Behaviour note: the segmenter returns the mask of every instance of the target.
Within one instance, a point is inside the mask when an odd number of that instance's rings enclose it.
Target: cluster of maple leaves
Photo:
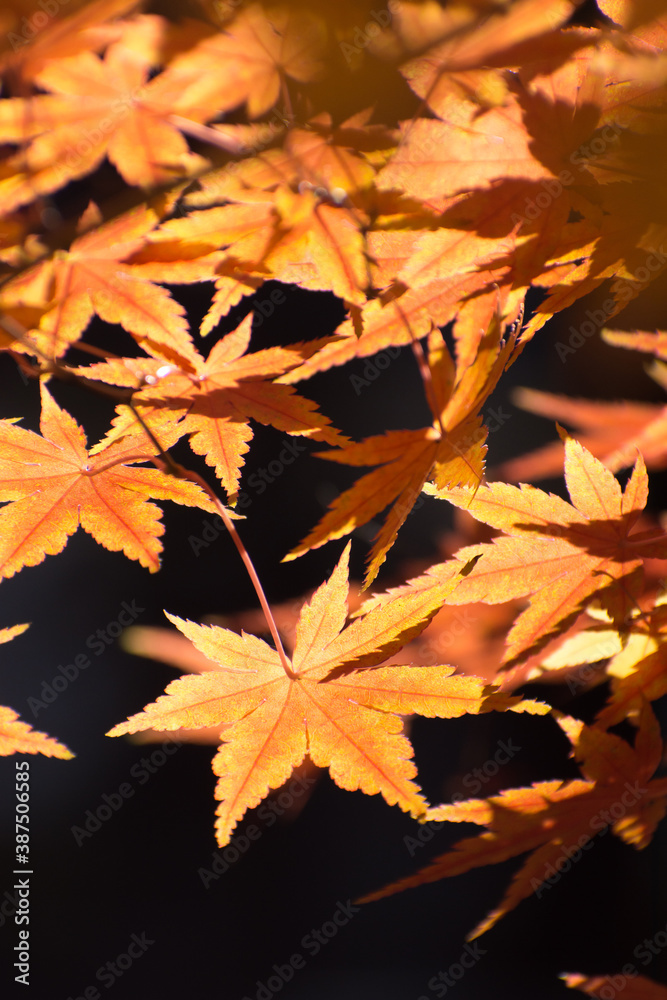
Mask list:
[[[135,0],[72,1],[54,14],[19,0],[2,12],[0,135],[0,347],[41,384],[41,435],[0,420],[0,578],[6,578],[62,550],[79,525],[107,548],[157,571],[163,530],[156,499],[217,512],[222,503],[208,483],[174,463],[168,451],[182,438],[209,466],[231,524],[255,421],[329,446],[322,458],[370,470],[339,496],[287,559],[339,538],[387,511],[369,556],[365,587],[370,586],[422,489],[463,510],[496,533],[491,541],[473,541],[404,586],[367,598],[348,621],[348,552],[301,610],[288,653],[252,635],[169,617],[189,643],[134,630],[137,651],[162,656],[190,672],[111,734],[174,730],[216,741],[217,843],[224,845],[241,817],[308,758],[344,788],[378,794],[417,818],[476,823],[487,830],[379,895],[532,851],[502,902],[474,931],[479,934],[543,883],[569,844],[584,847],[595,834],[592,818],[634,847],[645,847],[667,807],[667,779],[653,778],[664,750],[650,702],[667,693],[667,616],[653,560],[667,560],[667,535],[642,519],[648,493],[647,469],[667,465],[664,409],[576,401],[523,389],[520,405],[575,426],[578,440],[563,432],[565,477],[571,503],[528,485],[484,481],[487,432],[481,410],[508,365],[552,316],[607,283],[604,323],[652,283],[666,267],[667,2],[600,0],[598,27],[566,27],[577,5],[566,0],[393,1],[374,18],[367,3],[203,2],[185,18],[145,12]],[[494,710],[548,713],[550,706],[510,693],[523,681],[601,664],[611,695],[593,725],[556,713],[584,777],[545,782],[455,804],[430,806],[420,792],[401,715],[452,717]],[[350,442],[295,386],[317,373],[406,344],[413,348],[433,422]],[[250,351],[252,313],[225,336],[217,332],[229,313],[269,280],[336,294],[347,315],[332,337]],[[507,604],[505,647],[480,678],[463,663],[407,662],[454,606]],[[60,378],[103,393],[117,406],[105,438],[89,450],[81,426],[55,400]],[[127,202],[120,213],[92,201],[76,221],[66,218],[66,186],[112,170]],[[3,707],[0,752],[71,753]],[[369,78],[392,73],[412,96],[412,114],[404,121],[381,120]],[[654,355],[653,375],[666,386],[667,333],[606,331],[610,343]],[[538,478],[563,467],[563,443],[500,468],[503,479]],[[213,299],[197,332],[166,285],[214,283]],[[127,356],[113,355],[85,341],[94,316],[127,332]],[[544,290],[541,303],[522,327],[524,297],[533,286]],[[605,981],[572,976],[567,984],[601,996]],[[626,719],[636,728],[634,746],[608,730]],[[358,89],[354,113],[341,115],[338,90],[348,102]],[[623,490],[613,472],[634,467]],[[451,323],[453,351],[440,330]],[[75,364],[82,351],[97,360]]]

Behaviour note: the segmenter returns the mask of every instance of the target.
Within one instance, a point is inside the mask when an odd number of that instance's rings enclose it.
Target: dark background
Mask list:
[[[215,847],[212,746],[184,745],[168,756],[157,745],[139,746],[103,733],[157,697],[175,675],[173,668],[124,653],[116,642],[96,657],[87,640],[116,621],[124,601],[142,608],[137,625],[166,625],[163,609],[198,621],[255,607],[255,596],[231,542],[223,532],[204,549],[197,544],[211,516],[165,504],[165,550],[161,572],[153,576],[118,553],[106,552],[81,530],[63,552],[3,583],[0,627],[30,620],[28,633],[1,647],[2,697],[24,720],[64,742],[77,754],[71,762],[29,757],[31,784],[31,987],[14,986],[13,951],[18,936],[11,915],[15,757],[0,763],[0,933],[2,994],[58,1000],[96,995],[141,1000],[146,997],[259,1000],[278,995],[289,1000],[423,1000],[445,995],[428,984],[460,960],[466,935],[502,897],[521,859],[486,868],[360,907],[316,956],[302,941],[341,912],[340,905],[412,871],[478,828],[450,825],[417,850],[418,824],[379,798],[339,790],[325,773],[312,793],[271,823],[265,807],[249,812],[234,835],[238,854]],[[524,902],[479,941],[478,961],[447,994],[459,1000],[553,1000],[573,996],[557,978],[560,972],[615,973],[630,961],[657,981],[667,978],[667,949],[644,968],[632,952],[667,926],[664,825],[642,853],[607,835],[555,885]],[[267,468],[283,447],[284,434],[256,426],[244,483],[251,501],[241,530],[271,602],[299,598],[329,575],[345,542],[334,542],[292,563],[280,564],[281,557],[315,525],[329,501],[354,479],[354,471],[311,457],[312,445],[262,493],[247,486],[251,473]],[[664,401],[664,394],[644,375],[642,357],[604,345],[596,335],[563,363],[554,348],[597,302],[588,301],[564,313],[542,330],[504,378],[485,410],[501,407],[512,416],[489,440],[490,467],[556,436],[552,423],[516,410],[509,394],[517,384],[591,398]],[[416,719],[411,730],[421,782],[430,801],[440,801],[494,754],[498,740],[511,740],[522,749],[483,794],[540,780],[578,776],[561,729],[550,719],[492,714],[449,721]],[[387,428],[417,427],[429,420],[412,353],[406,350],[359,393],[350,376],[365,376],[365,360],[317,377],[301,386],[342,431],[357,439]],[[252,350],[333,332],[344,314],[333,296],[286,289],[286,302],[268,320],[255,316]],[[445,505],[429,498],[404,524],[377,583],[387,587],[439,556],[437,538],[452,526]],[[410,116],[417,102],[374,66],[357,74],[353,94],[341,86],[338,120],[360,107],[359,90],[373,91],[378,122]],[[6,355],[0,357],[0,417],[23,417],[23,425],[38,430],[38,390]],[[107,430],[111,406],[77,386],[56,385],[53,392],[86,428],[91,444]],[[92,195],[99,200],[121,189],[108,164],[94,178],[68,187],[51,202],[65,220],[74,220]],[[88,654],[92,663],[35,717],[29,706],[78,654]],[[573,701],[566,690],[541,688],[533,693],[589,721],[605,697],[601,688]],[[641,309],[636,303],[622,316],[626,328],[664,326],[660,289],[654,288]],[[107,988],[104,967],[126,953],[134,935],[153,943]],[[212,286],[174,289],[196,325],[208,306]],[[110,350],[126,353],[129,337],[95,322],[86,338]],[[354,535],[351,575],[359,581],[375,526],[367,524]],[[123,804],[79,845],[74,834],[106,800]],[[658,513],[665,505],[665,474],[651,475],[650,509]],[[271,980],[296,952],[306,961],[288,983]],[[232,330],[253,302],[248,299],[220,329]],[[580,8],[579,23],[595,23],[596,7],[591,2]],[[176,456],[213,477],[182,445]],[[201,869],[211,870],[216,859],[221,873],[204,885]],[[539,484],[564,496],[563,479]],[[145,758],[154,772],[146,781]]]
[[[267,810],[247,813],[235,836],[238,853],[217,851],[213,833],[214,804],[213,746],[184,745],[168,756],[159,747],[105,737],[105,731],[156,698],[176,673],[167,666],[128,655],[115,643],[97,657],[87,644],[88,637],[117,619],[123,601],[143,607],[137,625],[164,625],[163,609],[196,620],[256,606],[254,595],[230,540],[222,533],[197,555],[192,547],[210,516],[164,504],[167,530],[162,570],[154,576],[118,554],[105,551],[80,530],[65,551],[3,583],[2,626],[31,620],[29,632],[2,647],[2,699],[33,725],[66,743],[77,755],[71,762],[30,757],[32,796],[31,995],[57,1000],[84,996],[87,986],[108,992],[96,973],[126,951],[134,933],[154,942],[110,987],[114,996],[132,999],[146,996],[267,999],[267,991],[289,998],[397,1000],[441,996],[428,983],[462,957],[466,934],[500,899],[520,862],[516,859],[363,906],[316,955],[301,940],[331,919],[341,904],[420,867],[476,827],[444,826],[423,848],[413,846],[420,826],[379,798],[343,792],[324,774],[301,810],[267,823]],[[617,972],[645,937],[651,938],[667,924],[664,885],[665,832],[641,853],[606,835],[553,887],[524,902],[479,941],[479,960],[450,993],[458,999],[571,997],[557,977],[562,971]],[[485,410],[500,406],[512,416],[490,439],[490,465],[555,436],[550,422],[518,412],[510,400],[511,387],[521,384],[596,398],[662,399],[660,391],[642,372],[642,359],[593,339],[562,364],[554,347],[584,308],[561,316],[538,335],[504,378]],[[337,541],[290,564],[278,561],[316,522],[328,500],[350,481],[350,471],[310,456],[312,445],[261,495],[253,491],[241,530],[272,602],[299,597],[330,573],[345,543]],[[416,719],[411,729],[421,781],[431,801],[438,801],[509,738],[521,747],[496,787],[577,775],[564,737],[552,719],[493,714],[450,721]],[[426,414],[414,359],[407,350],[358,395],[349,377],[365,362],[322,375],[300,386],[340,428],[358,438],[386,427],[420,426]],[[322,335],[335,329],[342,311],[331,296],[288,290],[286,303],[254,330],[252,348]],[[437,538],[451,523],[444,505],[430,499],[407,519],[378,583],[392,585],[420,560],[437,559]],[[25,414],[23,425],[38,429],[38,391],[5,355],[2,364],[2,417]],[[105,430],[110,406],[77,386],[55,385],[54,394],[85,424],[91,443]],[[2,764],[2,890],[11,894],[12,820],[14,759]],[[35,718],[28,703],[81,652],[92,664]],[[258,426],[247,462],[248,473],[267,467],[283,446],[284,434]],[[128,782],[133,792],[94,834],[77,844],[73,831]],[[573,701],[565,689],[539,689],[539,695],[589,720],[605,696],[600,689]],[[17,932],[5,909],[0,929],[4,982],[14,987],[11,952]],[[307,962],[279,992],[266,983],[297,952]],[[208,287],[175,290],[197,320],[208,304]],[[352,576],[360,579],[371,530],[366,526],[353,541]],[[89,338],[119,350],[126,337],[98,324]],[[657,511],[664,496],[664,473],[652,477],[651,507]],[[228,862],[227,870],[203,883],[201,869],[211,872],[215,855]],[[643,972],[659,980],[667,971],[663,952]],[[152,757],[153,774],[146,778],[141,760]],[[540,484],[563,494],[562,479]],[[247,304],[224,325],[234,329]],[[255,841],[243,839],[252,824]]]

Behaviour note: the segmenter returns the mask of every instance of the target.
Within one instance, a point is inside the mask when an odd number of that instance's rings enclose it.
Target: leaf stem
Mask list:
[[[233,155],[239,155],[244,153],[246,147],[241,141],[210,127],[196,122],[176,114],[171,114],[168,119],[170,123],[181,131],[199,140],[218,147]]]
[[[249,554],[237,531],[235,526],[226,509],[215,493],[208,485],[205,480],[196,473],[180,466],[175,466],[183,477],[193,481],[205,491],[215,505],[233,541],[249,575],[263,611],[268,626],[275,644],[277,652],[284,670],[288,677],[294,681],[299,676],[293,671],[283,646],[277,626],[259,578]]]
[[[159,468],[162,463],[166,471],[178,478],[185,478],[197,484],[209,496],[219,513],[245,566],[258,598],[275,645],[282,667],[289,678],[294,681],[299,676],[292,669],[290,662],[285,652],[277,626],[259,578],[249,554],[226,509],[214,491],[199,474],[176,463],[168,453],[163,450],[154,434],[134,405],[130,403],[130,407],[154,446],[159,451],[159,456],[151,456],[151,461]]]
[[[447,436],[441,420],[441,415],[437,403],[433,386],[431,371],[422,346],[420,342],[415,337],[411,328],[408,326],[412,339],[412,349],[419,369],[420,375],[422,380],[427,401],[435,422],[438,424],[443,441]]]

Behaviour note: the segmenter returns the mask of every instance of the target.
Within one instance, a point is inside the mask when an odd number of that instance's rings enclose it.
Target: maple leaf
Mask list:
[[[15,753],[30,754],[40,753],[49,757],[57,757],[61,759],[71,759],[75,756],[67,747],[53,738],[35,730],[27,723],[21,721],[18,714],[10,708],[0,705],[0,756],[7,756]]]
[[[121,25],[109,20],[129,11],[135,4],[135,0],[95,0],[71,14],[61,8],[49,14],[49,22],[29,40],[21,30],[21,18],[17,3],[12,4],[13,10],[7,11],[12,21],[9,32],[3,32],[2,41],[12,49],[0,53],[0,68],[25,81],[32,79],[51,61],[116,40],[122,31]],[[26,2],[25,13],[32,14],[34,9]]]
[[[518,487],[498,482],[483,486],[476,491],[466,488],[427,491],[464,509],[475,518],[506,533],[492,542],[466,547],[456,555],[466,563],[475,556],[483,556],[448,599],[448,603],[461,604],[477,601],[500,603],[517,597],[530,597],[529,607],[519,615],[507,638],[505,664],[541,648],[550,636],[564,629],[595,595],[615,621],[623,620],[633,607],[641,584],[643,559],[667,557],[667,539],[662,531],[630,532],[647,501],[648,480],[643,460],[639,456],[624,492],[609,470],[573,438],[566,437],[565,478],[574,506],[558,497],[525,484]]]
[[[383,190],[398,188],[410,195],[422,198],[440,197],[489,186],[496,180],[512,178],[534,181],[552,178],[552,171],[537,159],[531,146],[531,137],[525,127],[521,105],[514,95],[508,94],[502,108],[494,108],[479,116],[471,126],[463,128],[442,120],[416,119],[403,125],[403,140],[389,163],[379,174],[377,184]]]
[[[483,271],[473,274],[457,274],[435,280],[417,289],[407,288],[400,282],[388,289],[385,297],[368,301],[357,315],[344,321],[335,331],[337,340],[325,346],[295,370],[280,377],[279,381],[285,383],[300,381],[358,358],[370,357],[389,348],[409,345],[429,334],[435,326],[442,327],[453,320],[457,364],[461,368],[474,365],[481,342],[492,324],[501,316],[504,323],[509,325],[521,315],[523,296],[514,294],[506,283],[497,285],[491,291],[484,289],[490,278],[490,272]],[[397,242],[393,237],[399,236],[399,261],[407,258],[418,234],[411,233],[407,253],[402,247],[406,233],[370,233],[368,241],[377,261],[377,250],[381,243],[389,245],[388,254],[393,265],[398,263],[394,256]]]
[[[602,338],[611,345],[655,354],[657,358],[663,361],[667,361],[667,332],[657,330],[652,333],[645,331],[636,331],[630,332],[607,328],[601,331]]]
[[[637,28],[649,22],[660,21],[660,15],[665,14],[665,5],[663,0],[599,0],[598,5],[604,14],[634,34]]]
[[[379,153],[384,155],[395,147],[396,133],[384,126],[368,124],[372,111],[368,109],[351,117],[339,125],[334,125],[331,114],[324,112],[312,117],[302,128],[295,124],[285,134],[280,148],[263,148],[275,141],[276,129],[247,138],[248,150],[260,147],[258,154],[237,163],[233,173],[225,168],[209,172],[197,181],[198,189],[186,197],[187,205],[204,206],[227,199],[234,201],[250,191],[269,191],[281,185],[289,186],[293,191],[319,188],[328,197],[334,196],[340,201],[349,198],[357,205],[363,206],[362,195],[371,191],[376,173],[374,162]],[[227,134],[231,126],[216,126]]]
[[[434,859],[427,868],[362,898],[362,903],[378,899],[396,892],[498,862],[529,851],[533,852],[515,876],[502,902],[467,936],[470,940],[485,932],[522,900],[537,891],[538,897],[580,858],[610,826],[614,834],[638,849],[645,847],[666,810],[667,778],[649,780],[660,762],[663,747],[657,722],[650,708],[645,705],[634,748],[619,737],[585,725],[580,720],[554,713],[571,743],[585,779],[538,782],[529,787],[505,790],[486,799],[472,799],[429,809],[427,820],[474,823],[488,828],[486,833],[459,841],[450,852]]]
[[[657,700],[667,692],[667,636],[667,611],[665,594],[660,594],[654,607],[645,615],[635,614],[628,624],[627,628],[617,634],[622,646],[609,660],[606,666],[606,673],[611,682],[611,693],[607,703],[596,716],[596,725],[605,728],[615,725],[627,717],[635,723],[644,702]]]
[[[266,280],[272,278],[315,290],[330,290],[348,302],[360,304],[366,301],[365,289],[368,282],[368,266],[362,232],[370,221],[359,211],[342,204],[328,203],[315,191],[304,185],[296,192],[283,185],[272,191],[244,190],[233,200],[239,202],[202,210],[184,219],[169,220],[161,229],[157,238],[173,244],[174,267],[193,268],[189,261],[180,262],[195,253],[210,255],[222,247],[229,248],[209,270],[208,278],[223,277],[216,285],[226,294],[226,281],[237,271],[249,273],[250,278]],[[206,334],[214,324],[210,317],[206,317],[201,330]],[[213,314],[217,321],[223,313],[218,304],[214,301]]]
[[[224,846],[244,811],[258,804],[271,788],[279,787],[308,754],[315,765],[329,768],[332,778],[343,789],[382,794],[386,801],[416,816],[424,814],[427,805],[413,779],[416,773],[409,741],[401,734],[402,724],[397,715],[416,713],[430,717],[454,718],[463,714],[505,709],[543,713],[548,707],[497,693],[479,678],[451,677],[451,667],[375,666],[424,628],[455,581],[454,576],[424,602],[420,595],[403,597],[345,627],[347,608],[349,543],[331,577],[301,609],[291,663],[283,664],[278,653],[259,638],[214,626],[203,626],[167,615],[207,658],[220,664],[220,669],[181,678],[168,685],[166,694],[127,721],[114,727],[107,735],[118,736],[149,728],[164,731],[231,724],[212,766],[218,777],[217,843]]]
[[[178,111],[179,81],[165,72],[148,81],[152,62],[119,40],[108,47],[103,60],[89,51],[49,62],[36,77],[38,84],[50,93],[27,98],[9,98],[0,105],[0,139],[8,144],[27,144],[5,162],[9,176],[0,180],[0,204],[4,210],[18,207],[96,169],[107,156],[128,184],[149,188],[192,175],[207,165],[205,158],[191,152],[185,139],[171,118]],[[217,109],[209,107],[209,117],[213,117]]]
[[[404,64],[400,69],[412,88],[440,118],[468,125],[481,107],[501,106],[507,94],[507,81],[495,67],[519,65],[532,55],[538,45],[541,52],[555,44],[563,47],[564,55],[570,54],[572,45],[579,46],[580,40],[554,30],[572,14],[573,5],[567,0],[521,0],[481,18],[479,10],[443,9],[443,21],[449,19],[448,31],[442,30],[442,39],[426,53]],[[465,24],[467,18],[473,19],[471,24]]]
[[[165,289],[138,276],[126,259],[145,245],[146,237],[173,200],[167,197],[133,210],[91,230],[74,241],[68,250],[58,250],[50,259],[40,262],[4,285],[0,297],[3,307],[40,306],[45,309],[37,328],[29,331],[29,337],[41,352],[50,358],[59,357],[79,339],[95,314],[109,323],[118,323],[134,337],[138,343],[164,358],[188,366],[196,353],[189,332],[184,310]],[[91,205],[81,221],[85,225],[99,220],[95,206]]]
[[[629,975],[619,974],[615,975],[588,977],[579,973],[569,973],[562,976],[566,986],[570,988],[575,988],[588,995],[603,1000],[612,995],[610,991],[614,991],[614,997],[620,987],[623,991],[623,1000],[667,1000],[667,988],[643,976],[638,976],[633,966],[634,972]]]
[[[648,469],[663,469],[667,463],[667,447],[664,442],[667,422],[667,407],[649,403],[617,402],[599,402],[556,395],[526,388],[520,388],[513,393],[514,402],[523,409],[573,426],[578,432],[579,441],[614,473],[632,463],[638,450],[643,456]],[[517,480],[542,478],[559,471],[562,460],[562,444],[554,442],[527,454],[509,460],[494,470],[494,478]],[[654,353],[658,359],[646,372],[667,390],[667,378],[662,360],[667,360],[667,334],[658,330],[653,333],[641,331],[631,333],[603,328],[602,337],[610,345]]]
[[[413,430],[390,431],[332,452],[321,453],[320,457],[350,465],[381,465],[378,469],[363,476],[335,500],[320,522],[286,558],[293,559],[307,551],[348,533],[369,520],[389,505],[393,505],[369,555],[369,565],[365,580],[366,587],[374,579],[400,527],[410,512],[427,478],[440,485],[462,483],[477,488],[482,477],[486,432],[478,411],[494,387],[512,352],[516,331],[505,344],[501,338],[500,323],[496,320],[480,343],[475,366],[455,366],[439,330],[431,333],[428,340],[428,364],[430,375],[429,403],[434,419],[433,426]]]
[[[632,464],[638,451],[642,454],[648,469],[661,469],[667,465],[667,446],[664,441],[667,421],[667,407],[649,403],[619,402],[602,402],[572,398],[521,387],[513,393],[513,400],[520,408],[574,427],[581,444],[614,473]],[[555,441],[533,451],[509,460],[494,469],[494,478],[522,481],[549,477],[561,471],[563,459],[563,445],[561,441]]]
[[[0,756],[6,756],[16,753],[41,753],[46,756],[54,756],[63,759],[70,759],[74,756],[68,748],[54,739],[41,732],[34,731],[30,725],[20,720],[18,714],[7,706],[0,706]],[[7,642],[24,632],[29,627],[26,623],[0,629],[0,644]]]
[[[55,403],[46,386],[42,385],[41,436],[19,427],[12,421],[0,420],[0,441],[3,449],[0,461],[0,500],[13,501],[0,509],[0,577],[11,577],[22,568],[40,563],[46,556],[62,551],[69,537],[81,526],[108,550],[122,552],[153,572],[159,568],[160,536],[165,531],[160,521],[161,511],[147,498],[168,499],[186,506],[195,506],[212,513],[217,512],[214,506],[197,484],[170,476],[156,469],[130,467],[129,463],[146,462],[155,451],[147,440],[142,454],[136,455],[136,439],[129,442],[135,449],[118,446],[97,457],[88,455],[83,431],[70,414]]]
[[[665,257],[660,248],[667,235],[663,212],[664,193],[656,166],[664,157],[666,138],[663,113],[667,94],[664,57],[665,33],[660,29],[650,43],[628,38],[629,54],[618,62],[613,43],[600,39],[596,48],[588,48],[576,54],[571,62],[548,78],[538,64],[520,74],[542,102],[559,101],[584,107],[583,98],[589,110],[589,135],[581,134],[569,157],[573,182],[571,207],[584,219],[568,220],[535,283],[552,289],[523,333],[527,338],[550,317],[614,276],[610,298],[604,302],[604,322],[622,309],[664,271]],[[654,79],[646,73],[647,62],[655,66],[657,56],[661,70]],[[542,219],[538,212],[534,226],[541,227]],[[602,75],[598,69],[603,62],[606,68]],[[597,120],[591,120],[597,107]],[[553,269],[556,281],[549,278]]]
[[[316,405],[289,386],[275,384],[271,378],[299,364],[311,352],[319,349],[323,340],[266,349],[245,354],[250,341],[252,318],[249,314],[237,328],[216,342],[206,360],[193,347],[191,357],[192,372],[146,359],[123,359],[91,365],[77,370],[87,377],[121,385],[136,384],[136,371],[141,370],[150,384],[133,395],[133,407],[165,447],[184,434],[189,434],[190,448],[214,468],[232,503],[236,501],[241,471],[253,432],[250,423],[251,419],[294,435],[302,435],[335,444],[347,441],[317,409]],[[141,437],[143,432],[135,411],[121,404],[112,432],[94,449],[95,453],[126,437]]]
[[[215,112],[229,110],[246,102],[249,116],[255,118],[266,112],[276,103],[285,77],[304,83],[320,79],[326,70],[322,59],[326,36],[326,22],[315,11],[277,4],[268,10],[260,3],[252,3],[242,9],[224,31],[202,42],[193,49],[173,61],[169,69],[169,84],[178,94],[177,110],[179,114],[198,120],[213,118]]]

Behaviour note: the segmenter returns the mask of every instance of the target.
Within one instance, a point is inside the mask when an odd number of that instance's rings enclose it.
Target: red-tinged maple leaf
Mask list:
[[[648,469],[663,469],[667,463],[667,446],[664,439],[667,426],[667,408],[655,404],[623,402],[598,402],[555,395],[527,388],[520,388],[514,392],[514,403],[526,410],[573,426],[581,443],[614,472],[632,464],[638,451],[642,454]],[[493,478],[516,480],[531,480],[548,476],[560,470],[562,459],[562,443],[554,442],[525,455],[511,459],[495,469]],[[648,369],[648,374],[667,389],[667,377],[661,361],[667,360],[667,334],[658,330],[653,333],[641,331],[631,332],[603,329],[602,338],[611,345],[654,354],[659,360]]]
[[[548,707],[497,693],[480,679],[452,677],[450,667],[375,666],[425,627],[455,580],[446,581],[437,597],[433,593],[425,603],[420,595],[403,597],[345,627],[349,544],[331,576],[302,608],[291,662],[282,662],[278,653],[259,638],[168,616],[208,659],[218,662],[219,669],[178,679],[167,686],[165,695],[126,722],[115,726],[108,735],[118,736],[150,728],[162,731],[231,723],[212,766],[219,779],[215,793],[220,802],[216,827],[218,843],[224,846],[244,811],[258,804],[272,788],[280,786],[308,754],[315,765],[329,768],[333,780],[342,788],[383,795],[387,802],[415,815],[423,815],[427,806],[416,783],[410,743],[401,733],[400,713],[451,718],[467,713],[509,709],[543,713]]]
[[[634,463],[638,451],[642,454],[648,469],[663,469],[667,464],[667,407],[649,403],[619,402],[603,402],[572,398],[521,387],[513,393],[513,400],[517,406],[528,411],[572,427],[580,443],[614,473]],[[493,478],[514,481],[530,481],[559,474],[563,461],[563,445],[561,441],[555,441],[533,451],[509,460],[493,469]]]
[[[141,455],[136,454],[137,439],[108,448],[103,455],[93,457],[87,452],[84,433],[69,413],[58,406],[46,388],[42,386],[41,436],[19,427],[11,420],[0,421],[0,440],[2,447],[0,462],[0,500],[11,502],[0,509],[0,577],[10,577],[24,567],[39,564],[46,556],[62,551],[69,537],[81,526],[108,550],[121,552],[154,572],[159,568],[160,536],[164,533],[160,509],[148,499],[167,499],[215,513],[215,507],[198,485],[153,469],[130,467],[129,463],[146,462],[156,451],[147,439]]]
[[[16,753],[41,753],[46,756],[54,756],[63,759],[70,759],[74,756],[68,748],[54,739],[41,732],[34,731],[29,724],[22,722],[16,712],[6,706],[0,706],[0,756],[6,756]],[[24,632],[29,627],[26,623],[0,629],[0,644],[7,642]]]
[[[170,446],[173,439],[188,433],[191,449],[214,468],[232,502],[236,500],[242,467],[252,436],[251,419],[293,435],[300,435],[333,444],[346,443],[347,439],[336,430],[311,401],[301,396],[291,387],[271,382],[273,377],[300,363],[310,352],[319,348],[322,341],[270,348],[253,353],[245,353],[250,340],[252,316],[248,315],[237,329],[218,340],[206,360],[193,349],[192,362],[194,373],[140,359],[105,362],[78,369],[81,374],[115,384],[128,385],[137,368],[149,373],[146,387],[134,394],[133,405],[164,447]],[[142,426],[133,410],[121,404],[112,432],[93,451],[99,452],[128,436],[142,438]]]
[[[640,455],[624,492],[609,470],[577,441],[566,438],[565,478],[573,504],[525,484],[518,487],[498,482],[483,486],[476,491],[462,488],[428,491],[461,507],[478,520],[505,533],[491,542],[467,547],[456,555],[466,563],[475,556],[482,556],[447,601],[455,605],[478,601],[500,603],[515,598],[530,597],[529,607],[520,614],[507,637],[505,664],[539,650],[554,633],[564,630],[594,596],[616,621],[622,621],[633,608],[641,586],[643,561],[648,558],[667,559],[667,538],[661,530],[631,533],[648,497],[648,476]]]
[[[643,976],[639,976],[633,964],[633,972],[629,974],[621,972],[614,975],[610,975],[589,977],[580,973],[568,973],[561,976],[567,987],[580,990],[590,996],[603,1000],[611,996],[615,996],[622,990],[623,1000],[667,1000],[667,988]]]
[[[429,335],[428,365],[430,372],[429,402],[434,418],[432,426],[413,430],[389,431],[335,451],[319,454],[324,458],[345,464],[361,466],[378,465],[378,469],[365,475],[334,501],[320,522],[286,558],[292,559],[331,540],[347,534],[368,521],[390,504],[391,509],[369,555],[369,566],[365,581],[366,587],[374,579],[400,527],[410,512],[426,480],[442,485],[462,483],[476,489],[482,478],[486,432],[478,411],[494,387],[513,350],[516,330],[506,343],[502,341],[500,324],[496,319],[481,342],[474,366],[455,366],[439,330]]]
[[[585,852],[595,847],[594,837],[604,835],[610,826],[615,835],[640,850],[647,845],[666,809],[667,778],[649,780],[661,760],[663,747],[657,722],[649,707],[645,707],[633,747],[616,735],[586,726],[580,720],[559,715],[557,720],[571,742],[584,779],[538,782],[529,787],[505,790],[486,799],[474,799],[434,807],[427,812],[427,820],[474,823],[488,828],[480,836],[459,841],[450,852],[434,859],[429,867],[362,898],[364,903],[410,888],[529,852],[533,852],[515,876],[503,900],[469,935],[469,940],[479,936],[535,891],[540,899]]]
[[[68,250],[59,250],[50,258],[37,264],[3,286],[0,296],[0,303],[9,308],[20,306],[41,307],[45,310],[38,327],[29,331],[29,336],[40,352],[50,358],[59,357],[79,339],[95,314],[109,323],[118,323],[134,337],[138,343],[164,359],[189,366],[196,354],[189,332],[184,310],[165,289],[137,275],[127,259],[144,246],[147,236],[174,199],[166,198],[136,209],[88,232],[76,239]],[[95,221],[96,211],[92,205],[82,220],[84,224]]]

